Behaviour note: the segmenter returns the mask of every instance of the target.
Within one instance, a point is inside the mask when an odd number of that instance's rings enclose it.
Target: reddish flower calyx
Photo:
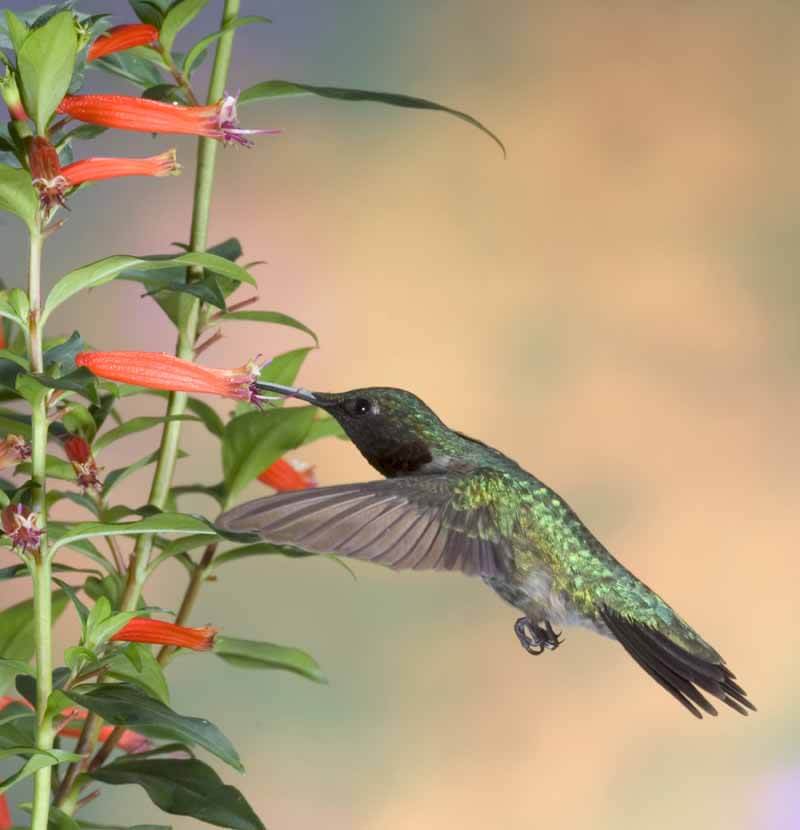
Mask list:
[[[77,435],[72,435],[65,440],[64,445],[65,452],[75,471],[78,485],[85,491],[89,489],[100,489],[101,483],[98,477],[98,468],[88,443],[85,439]]]
[[[43,531],[37,527],[38,515],[22,504],[16,504],[5,507],[0,514],[0,523],[4,532],[9,538],[13,549],[27,553],[37,551],[40,546],[40,542]]]
[[[202,106],[186,106],[147,99],[115,95],[78,95],[65,97],[58,106],[58,112],[78,120],[112,128],[151,133],[167,133],[196,135],[216,139],[223,142],[250,146],[252,142],[249,136],[259,134],[276,134],[280,130],[243,129],[238,126],[237,99],[233,96],[225,96],[214,105]]]
[[[0,443],[0,469],[12,467],[31,459],[32,449],[29,443],[21,436],[13,434],[8,434]]]
[[[174,646],[200,651],[210,650],[213,646],[218,629],[208,626],[197,628],[186,627],[169,622],[142,617],[138,617],[131,620],[119,631],[110,638],[113,641],[135,642]]]
[[[61,174],[66,181],[66,185],[71,188],[87,182],[130,176],[142,176],[161,177],[180,174],[181,168],[177,161],[175,148],[147,158],[129,158],[95,157],[77,161],[62,168]]]
[[[258,381],[261,367],[255,360],[235,369],[218,369],[206,367],[163,353],[131,351],[115,351],[111,352],[82,352],[77,355],[75,364],[86,368],[95,375],[110,380],[154,389],[216,395],[237,400],[246,400],[257,404],[264,399],[258,392],[255,385]]]
[[[65,207],[65,192],[68,187],[68,183],[63,174],[57,152],[54,146],[45,137],[37,136],[30,140],[28,151],[28,158],[32,182],[39,195],[40,205],[46,216],[57,206]]]
[[[279,492],[283,492],[306,489],[316,487],[318,483],[314,475],[314,468],[306,463],[293,459],[282,459],[275,462],[263,471],[258,477],[261,482]]]
[[[153,25],[140,23],[138,24],[124,24],[113,27],[101,35],[93,42],[88,51],[87,61],[91,62],[107,55],[139,46],[151,44],[158,40],[159,32]]]

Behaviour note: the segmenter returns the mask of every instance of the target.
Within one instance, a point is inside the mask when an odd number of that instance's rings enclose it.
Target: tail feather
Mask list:
[[[605,605],[599,613],[609,629],[635,661],[655,680],[696,717],[702,718],[701,709],[709,715],[716,716],[717,712],[713,705],[704,697],[697,687],[714,696],[742,715],[748,715],[748,710],[755,711],[755,707],[747,698],[746,692],[735,681],[734,676],[722,661],[715,661],[694,655],[657,630],[629,619]]]

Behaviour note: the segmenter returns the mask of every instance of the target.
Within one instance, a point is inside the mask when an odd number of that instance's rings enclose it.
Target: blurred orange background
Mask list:
[[[558,490],[616,555],[663,595],[722,652],[758,707],[756,716],[693,720],[613,643],[572,629],[560,651],[534,659],[522,652],[511,629],[516,614],[480,583],[451,575],[392,573],[356,562],[357,582],[326,560],[236,562],[205,588],[192,622],[212,622],[232,635],[302,646],[318,658],[331,683],[318,687],[292,675],[227,670],[214,656],[185,655],[172,667],[174,708],[213,719],[237,745],[249,774],[235,780],[270,829],[528,828],[786,830],[800,827],[797,505],[800,329],[800,178],[798,174],[800,7],[786,3],[540,3],[304,1],[278,5],[244,0],[242,12],[270,14],[274,25],[240,32],[231,90],[270,78],[406,92],[466,110],[499,132],[509,148],[507,161],[482,134],[446,116],[304,98],[245,109],[246,126],[282,127],[283,135],[220,153],[211,241],[238,235],[259,279],[260,306],[301,318],[321,336],[299,379],[311,389],[336,390],[370,384],[411,388],[453,426],[501,448]],[[142,155],[176,144],[186,171],[180,179],[102,184],[75,197],[67,225],[45,252],[48,278],[112,253],[162,253],[189,234],[192,140],[113,134],[81,151]],[[173,334],[159,309],[133,284],[118,282],[62,307],[52,330],[78,330],[97,348],[173,349]],[[228,367],[307,343],[299,332],[240,323],[202,360]],[[329,439],[300,452],[325,484],[376,477],[352,446]],[[179,480],[217,481],[221,464],[204,431],[187,426]],[[130,823],[164,818],[137,788],[106,792],[86,815],[112,821],[123,803]],[[0,226],[6,279],[22,279],[24,248],[18,226]],[[151,605],[174,606],[185,584],[178,565],[166,567],[146,598]],[[113,468],[156,446],[154,432],[120,445]],[[148,479],[143,473],[119,488],[122,503],[143,502]],[[116,23],[132,19],[124,1],[97,1],[81,8],[114,11]],[[216,28],[217,2],[186,36]],[[95,74],[96,88],[133,90]]]

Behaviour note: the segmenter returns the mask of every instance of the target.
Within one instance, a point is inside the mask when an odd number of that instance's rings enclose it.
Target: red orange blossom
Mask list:
[[[96,376],[110,380],[154,389],[216,395],[237,400],[245,400],[257,404],[266,399],[256,389],[261,366],[254,361],[233,369],[219,369],[202,366],[165,353],[134,351],[111,351],[107,352],[81,352],[76,357],[77,366],[86,368]]]

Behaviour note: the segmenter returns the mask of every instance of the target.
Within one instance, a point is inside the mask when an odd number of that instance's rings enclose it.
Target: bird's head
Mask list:
[[[255,385],[260,393],[275,393],[288,397],[293,397],[321,408],[335,418],[369,463],[385,476],[390,477],[417,472],[444,451],[442,445],[448,431],[436,414],[420,399],[408,391],[385,387],[362,388],[341,393],[324,393],[270,383],[260,382]]]

